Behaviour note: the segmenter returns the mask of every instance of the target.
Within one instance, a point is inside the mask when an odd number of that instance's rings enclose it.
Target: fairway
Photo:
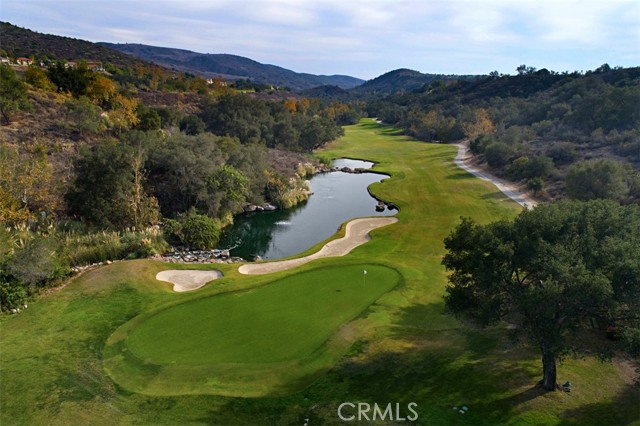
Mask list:
[[[336,409],[344,401],[384,404],[417,401],[421,425],[605,425],[638,424],[638,392],[620,366],[589,356],[579,359],[568,357],[559,368],[559,380],[569,380],[575,385],[571,393],[535,394],[535,383],[541,378],[538,349],[512,343],[503,327],[475,330],[445,313],[443,297],[447,280],[441,261],[444,250],[443,240],[463,215],[482,223],[513,217],[521,208],[490,184],[458,168],[454,163],[456,146],[416,142],[370,119],[345,128],[346,136],[319,152],[320,156],[359,158],[376,162],[374,170],[392,176],[368,188],[379,198],[399,206],[398,223],[371,231],[371,239],[344,256],[315,259],[294,269],[263,275],[241,275],[237,265],[214,265],[224,276],[194,292],[175,293],[168,284],[155,280],[156,274],[169,268],[210,270],[212,265],[178,265],[149,260],[119,262],[90,271],[71,281],[65,288],[31,303],[26,311],[0,322],[2,365],[0,380],[3,398],[0,423],[32,425],[195,424],[305,424],[337,424]],[[463,405],[471,407],[464,416],[451,408]],[[299,256],[312,254],[329,241],[323,242]]]
[[[282,361],[309,356],[333,334],[339,326],[356,316],[382,295],[397,285],[401,277],[394,269],[373,265],[356,265],[345,267],[325,268],[295,275],[250,291],[210,297],[179,305],[161,312],[151,317],[131,332],[126,345],[132,353],[145,361],[157,364],[182,363],[265,363]],[[366,281],[363,270],[367,270]]]

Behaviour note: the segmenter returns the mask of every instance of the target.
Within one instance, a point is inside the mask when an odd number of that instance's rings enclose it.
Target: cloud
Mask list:
[[[236,54],[302,71],[329,74],[337,72],[370,78],[377,72],[407,66],[425,72],[487,72],[493,69],[511,73],[519,63],[534,64],[539,67],[565,66],[569,69],[584,69],[593,62],[615,65],[636,65],[640,57],[640,4],[629,0],[297,0],[2,0],[3,19],[35,30],[97,41],[133,42],[181,48],[203,52]]]

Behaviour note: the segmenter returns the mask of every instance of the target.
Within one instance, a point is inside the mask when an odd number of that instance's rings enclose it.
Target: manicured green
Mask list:
[[[538,350],[509,341],[506,329],[498,327],[480,331],[462,324],[444,312],[443,299],[446,277],[440,262],[444,252],[443,239],[464,215],[483,223],[514,215],[520,210],[493,187],[454,166],[455,147],[414,142],[368,119],[355,126],[346,127],[346,136],[322,152],[322,156],[362,158],[378,162],[374,170],[389,173],[392,177],[369,188],[379,197],[399,205],[398,223],[373,231],[372,240],[343,257],[314,261],[297,269],[268,276],[240,276],[235,265],[220,265],[225,277],[195,292],[175,294],[169,284],[154,281],[155,272],[176,266],[152,261],[121,262],[92,271],[71,282],[66,288],[30,304],[27,310],[1,322],[0,360],[1,424],[95,424],[218,424],[222,425],[299,424],[341,424],[335,411],[341,402],[417,403],[420,425],[607,425],[640,424],[639,391],[632,386],[633,370],[620,363],[603,363],[591,357],[566,360],[558,366],[558,380],[572,380],[572,393],[539,394],[534,385],[541,378]],[[245,365],[239,378],[237,368],[226,363],[210,364],[209,370],[183,363],[170,369],[133,359],[116,363],[116,356],[126,357],[127,322],[133,329],[169,309],[218,297],[243,297],[239,290],[260,289],[317,271],[363,264],[387,265],[402,274],[402,283],[379,298],[352,321],[340,327],[320,349],[323,353],[310,358],[311,367],[302,361],[277,361],[270,376],[262,366]],[[105,365],[112,375],[117,365],[128,368],[133,383],[114,383],[104,370]],[[468,405],[470,412],[461,416],[452,406]],[[170,388],[177,396],[153,396]],[[128,390],[144,384],[145,395]],[[206,386],[214,395],[198,390]]]
[[[160,312],[146,320],[132,331],[127,340],[127,348],[144,361],[158,364],[183,363],[199,364],[206,363],[265,363],[283,361],[310,355],[330,337],[338,327],[359,314],[378,298],[399,283],[399,274],[390,268],[371,265],[357,265],[319,269],[288,277],[255,290],[209,297],[182,304]]]

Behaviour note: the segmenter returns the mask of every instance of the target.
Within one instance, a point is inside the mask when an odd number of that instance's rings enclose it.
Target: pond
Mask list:
[[[234,225],[224,231],[218,246],[222,248],[230,248],[231,255],[251,260],[257,256],[270,260],[293,256],[334,235],[342,223],[358,217],[383,216],[391,216],[398,212],[387,208],[382,211],[376,211],[378,201],[368,193],[367,186],[385,179],[386,175],[371,173],[357,174],[337,171],[316,175],[310,179],[311,195],[309,200],[291,209],[268,212],[261,212],[237,216]],[[363,168],[371,168],[373,163],[364,161],[347,159],[334,160],[334,167]]]

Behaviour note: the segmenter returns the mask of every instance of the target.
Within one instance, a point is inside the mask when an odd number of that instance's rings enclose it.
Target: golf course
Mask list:
[[[6,317],[0,322],[1,388],[0,425],[218,424],[223,425],[306,424],[344,424],[336,414],[340,403],[417,404],[418,425],[640,425],[639,389],[633,385],[634,372],[622,363],[593,357],[565,358],[558,368],[558,380],[573,382],[573,392],[544,393],[535,385],[542,377],[539,350],[510,339],[507,325],[479,329],[466,325],[445,312],[443,297],[448,279],[441,263],[445,251],[443,240],[464,216],[481,223],[514,217],[523,208],[490,184],[456,166],[457,146],[417,142],[371,119],[362,119],[359,124],[345,127],[345,136],[315,153],[326,159],[345,157],[375,161],[374,170],[391,177],[368,188],[376,197],[398,206],[397,221],[370,231],[370,240],[342,256],[315,258],[287,269],[261,274],[242,274],[238,264],[194,265],[145,260],[121,261],[87,271],[32,303],[19,314]],[[172,269],[220,270],[222,276],[193,291],[174,292],[172,283],[156,280],[157,273]],[[309,256],[346,234],[345,223],[335,235],[295,257]],[[452,407],[468,406],[464,414]]]

